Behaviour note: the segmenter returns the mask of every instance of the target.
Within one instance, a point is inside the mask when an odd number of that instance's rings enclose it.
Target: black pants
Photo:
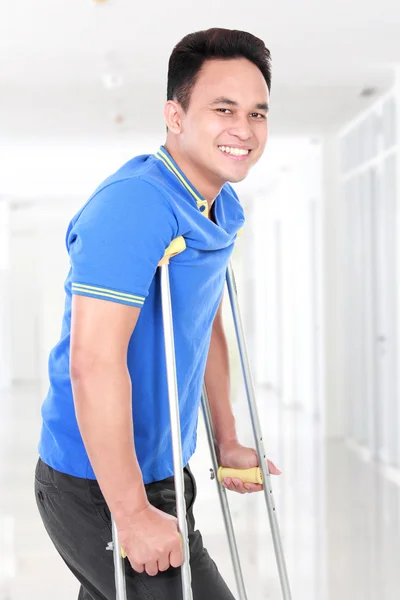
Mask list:
[[[115,600],[113,553],[107,547],[112,538],[110,513],[100,489],[96,481],[73,477],[54,470],[39,459],[35,474],[35,491],[38,508],[45,527],[55,547],[69,568],[81,584],[78,600]],[[193,507],[196,495],[196,483],[190,470],[187,466],[184,470],[185,490],[191,559],[192,583],[194,600],[235,600],[203,544],[200,532],[195,530]],[[125,570],[128,600],[182,600],[180,568],[171,568],[152,577],[145,572],[140,574],[133,570],[126,558]],[[145,485],[150,504],[176,517],[174,479],[171,477],[164,480]]]

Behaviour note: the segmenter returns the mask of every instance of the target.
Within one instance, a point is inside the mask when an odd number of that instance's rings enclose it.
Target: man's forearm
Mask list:
[[[106,364],[82,370],[71,377],[78,424],[94,472],[107,503],[116,521],[121,526],[133,514],[144,508],[148,503],[141,472],[137,459],[134,444],[132,416],[131,383],[126,365],[114,365]]]
[[[228,347],[221,319],[219,314],[218,320],[214,323],[212,333],[205,374],[205,380],[210,406],[217,444],[220,446],[237,440],[235,421],[230,402],[230,380],[229,357]]]

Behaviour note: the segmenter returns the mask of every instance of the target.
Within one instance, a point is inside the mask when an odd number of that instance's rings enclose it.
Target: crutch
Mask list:
[[[186,515],[186,506],[184,494],[184,483],[181,438],[175,356],[171,301],[168,264],[170,258],[183,251],[186,247],[183,237],[177,237],[167,249],[163,258],[158,265],[161,271],[161,293],[167,379],[171,428],[173,460],[174,476],[178,526],[183,548],[184,559],[181,569],[183,600],[193,600],[191,581],[190,558],[188,534]],[[126,585],[124,574],[123,552],[120,548],[117,529],[112,519],[113,545],[116,593],[116,600],[127,600]]]
[[[273,496],[270,476],[262,437],[262,433],[256,404],[254,387],[239,308],[236,284],[231,263],[227,270],[227,284],[239,351],[246,390],[249,409],[259,462],[259,468],[244,470],[226,469],[218,466],[216,455],[215,439],[206,389],[203,385],[202,401],[204,418],[215,472],[217,473],[218,481],[222,482],[225,477],[237,477],[246,482],[263,483],[263,491],[267,508],[282,591],[283,600],[291,600],[291,594],[285,560]],[[246,600],[246,595],[230,513],[224,489],[218,486],[219,495],[227,533],[240,600]]]
[[[262,439],[262,435],[256,403],[254,389],[239,308],[236,285],[231,263],[227,270],[227,283],[239,350],[256,447],[260,466],[256,468],[243,470],[224,468],[218,466],[216,443],[205,383],[202,392],[202,408],[213,465],[219,484],[226,476],[239,478],[245,481],[263,484],[263,489],[267,507],[281,584],[283,600],[291,600],[291,594],[272,491],[271,480]],[[238,591],[240,600],[247,600],[243,577],[233,525],[225,490],[222,486],[218,484],[218,492],[227,534]],[[163,313],[164,333],[166,340],[166,355],[173,363],[168,379],[176,382],[174,354],[172,326],[172,312],[168,276],[168,265],[161,269],[166,275],[166,282],[162,282],[163,311],[165,306],[167,310]],[[183,493],[182,462],[177,391],[176,388],[169,392],[171,420],[171,431],[173,439],[177,446],[176,452],[179,456],[179,462],[174,463],[174,473],[179,472],[182,482],[182,497],[178,496],[178,489],[176,483],[177,508],[179,500],[182,500],[182,506],[184,526],[186,531],[185,505]],[[186,591],[183,580],[183,596],[184,600],[192,598],[191,588]],[[191,577],[189,563],[187,561],[188,573],[183,573],[189,582]],[[167,347],[167,334],[171,332],[171,345]],[[171,404],[171,397],[175,394],[175,403]],[[187,543],[187,558],[189,562],[189,548]],[[178,517],[179,529],[184,532]],[[173,428],[173,420],[177,422],[177,427]]]
[[[163,320],[170,413],[178,523],[184,551],[184,561],[181,568],[183,600],[192,600],[190,558],[185,505],[181,440],[175,360],[172,314],[168,266],[170,257],[182,252],[185,248],[184,238],[177,238],[166,251],[164,259],[160,262],[161,272],[161,288]],[[203,385],[202,403],[209,443],[215,471],[220,482],[227,476],[237,476],[243,480],[268,483],[264,488],[282,586],[284,600],[291,600],[290,592],[270,482],[270,478],[262,442],[261,431],[254,396],[254,392],[236,295],[236,288],[232,270],[230,266],[227,273],[227,282],[238,341],[256,444],[261,468],[246,470],[226,470],[218,466],[214,435],[206,390]],[[239,592],[241,600],[247,600],[232,522],[224,488],[218,486],[220,500],[224,517]],[[116,527],[113,521],[113,537],[115,577],[117,600],[126,600],[126,589],[123,571],[124,567],[119,545]]]

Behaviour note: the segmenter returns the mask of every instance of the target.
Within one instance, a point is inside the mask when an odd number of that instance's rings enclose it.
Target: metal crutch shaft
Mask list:
[[[187,522],[186,517],[186,506],[184,494],[184,483],[182,453],[179,407],[175,357],[173,326],[168,264],[161,265],[161,285],[162,307],[167,377],[170,414],[173,460],[175,490],[177,510],[178,525],[182,540],[184,560],[181,571],[183,600],[192,600],[190,557]]]
[[[112,519],[112,532],[113,546],[114,568],[115,581],[116,595],[116,600],[127,600],[126,584],[124,568],[124,560],[121,551],[118,538],[118,533],[116,525],[114,519]]]
[[[159,265],[161,272],[161,289],[162,311],[168,390],[171,430],[175,489],[177,508],[178,525],[183,547],[184,561],[181,568],[183,600],[193,600],[191,582],[190,556],[186,515],[186,506],[184,494],[184,483],[181,438],[179,410],[178,389],[177,385],[175,355],[172,313],[168,266],[170,257],[182,252],[186,247],[183,237],[181,236],[174,240],[165,252],[164,258],[160,261]],[[122,550],[119,544],[117,526],[112,518],[112,530],[116,596],[116,600],[127,600],[126,585]]]
[[[202,399],[202,406],[203,414],[211,456],[217,487],[220,502],[230,549],[232,563],[240,600],[247,600],[247,598],[237,545],[230,511],[225,488],[221,486],[217,478],[217,473],[219,468],[216,447],[215,433],[212,422],[211,412],[205,385],[203,385]]]
[[[263,490],[267,508],[281,585],[283,598],[285,600],[291,600],[291,594],[285,559],[283,549],[276,512],[273,496],[269,471],[262,437],[262,433],[256,404],[254,387],[240,313],[237,295],[236,284],[233,271],[232,264],[229,264],[227,271],[227,285],[238,344],[250,414],[259,462],[263,478]]]

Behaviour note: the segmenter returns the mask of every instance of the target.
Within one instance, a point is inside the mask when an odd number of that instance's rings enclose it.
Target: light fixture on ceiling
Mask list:
[[[109,72],[107,73],[103,73],[102,76],[102,81],[104,86],[108,89],[113,89],[121,87],[123,84],[123,78],[121,74]]]
[[[117,114],[114,114],[113,120],[115,124],[115,125],[120,126],[124,124],[126,120],[125,117],[125,116],[120,113],[115,113]]]
[[[365,98],[369,98],[375,96],[378,90],[377,89],[377,88],[370,86],[368,88],[368,86],[364,88],[363,88],[360,93],[360,97]]]
[[[122,87],[124,80],[122,73],[121,65],[117,55],[114,50],[109,50],[104,54],[103,59],[102,72],[101,77],[104,87],[111,90]]]
[[[115,128],[119,131],[123,131],[126,129],[127,121],[127,117],[124,99],[121,95],[115,95],[112,99],[111,106],[111,120]]]

